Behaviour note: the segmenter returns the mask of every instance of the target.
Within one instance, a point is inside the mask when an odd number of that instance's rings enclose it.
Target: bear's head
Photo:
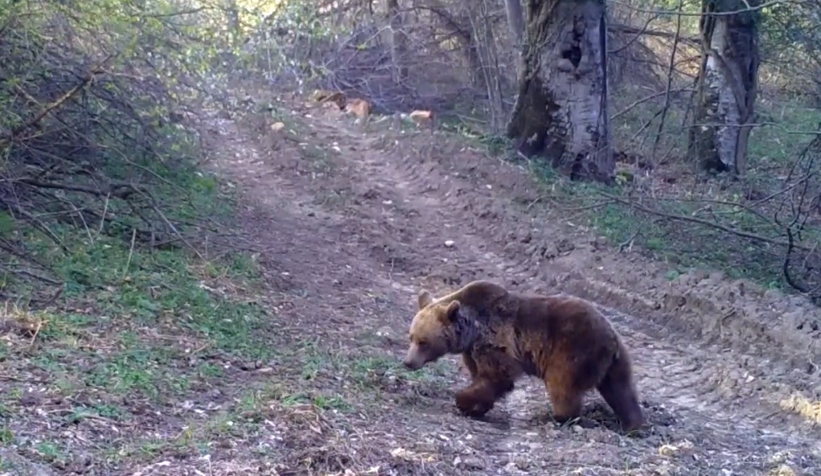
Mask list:
[[[426,364],[437,360],[446,354],[460,352],[464,350],[455,348],[460,340],[458,328],[460,302],[456,300],[445,303],[434,302],[432,295],[426,290],[422,290],[418,296],[418,302],[419,310],[414,317],[411,323],[409,332],[410,344],[403,363],[408,369],[417,370]]]

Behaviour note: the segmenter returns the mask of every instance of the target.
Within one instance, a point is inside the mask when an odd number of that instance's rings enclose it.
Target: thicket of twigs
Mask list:
[[[163,247],[189,245],[191,233],[202,234],[204,226],[187,194],[195,180],[193,159],[198,155],[196,135],[186,126],[186,101],[194,97],[202,82],[197,81],[213,54],[198,45],[213,44],[214,28],[208,28],[208,11],[174,14],[170,4],[160,5],[153,11],[138,3],[101,0],[88,2],[6,2],[0,13],[0,98],[3,115],[0,131],[0,298],[7,299],[10,284],[19,277],[41,287],[62,284],[51,271],[49,247],[38,247],[43,236],[64,253],[72,253],[78,239],[119,238],[136,247]]]

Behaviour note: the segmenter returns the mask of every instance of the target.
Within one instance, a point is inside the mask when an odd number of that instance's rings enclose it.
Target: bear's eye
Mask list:
[[[428,342],[423,340],[424,341],[420,341],[416,344],[420,347],[426,347],[428,346]]]

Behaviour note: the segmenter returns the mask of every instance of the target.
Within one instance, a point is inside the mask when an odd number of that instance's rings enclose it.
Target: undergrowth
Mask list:
[[[5,216],[2,239],[25,244],[26,258],[8,261],[0,280],[0,290],[6,298],[0,310],[0,376],[4,381],[0,399],[0,426],[5,443],[36,459],[59,467],[62,450],[56,442],[41,439],[36,430],[49,422],[30,413],[28,407],[50,407],[63,400],[69,408],[63,418],[72,423],[90,419],[126,423],[138,413],[143,401],[150,405],[168,403],[223,379],[225,362],[267,361],[273,353],[265,338],[268,322],[257,295],[261,283],[258,264],[250,253],[233,251],[207,239],[215,230],[231,228],[237,197],[220,180],[199,170],[189,161],[177,160],[174,166],[157,162],[143,165],[165,185],[150,190],[179,232],[179,241],[154,247],[129,233],[103,232],[93,223],[76,226],[54,220],[41,220],[48,230]],[[21,271],[30,260],[40,263],[52,274],[48,277],[33,277]]]
[[[766,287],[795,292],[784,279],[783,269],[785,249],[783,231],[770,222],[772,210],[767,208],[751,209],[746,206],[745,194],[751,188],[765,194],[779,190],[784,171],[788,169],[812,137],[806,133],[813,131],[821,120],[821,112],[809,108],[762,102],[758,111],[765,117],[777,115],[779,126],[755,129],[750,142],[751,170],[745,183],[734,183],[720,178],[708,178],[694,191],[689,183],[663,187],[662,198],[633,188],[631,183],[620,180],[612,187],[589,183],[572,182],[536,159],[527,162],[527,166],[543,186],[544,192],[551,202],[547,206],[576,224],[592,228],[605,237],[618,249],[637,251],[668,264],[670,279],[694,269],[720,270],[733,279],[749,279]],[[505,138],[487,135],[464,123],[446,123],[442,129],[466,138],[486,150],[488,154],[519,164],[524,164]],[[802,231],[805,241],[821,236],[821,230],[809,226]],[[724,228],[686,221],[679,218],[697,217]],[[652,180],[658,180],[667,172],[663,165],[654,171]],[[736,232],[760,236],[762,240],[740,237]],[[652,116],[651,110],[632,112],[644,117]]]

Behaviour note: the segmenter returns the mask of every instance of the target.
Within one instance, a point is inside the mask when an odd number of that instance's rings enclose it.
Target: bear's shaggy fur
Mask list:
[[[543,380],[553,406],[555,420],[563,422],[580,416],[584,394],[595,387],[622,422],[624,431],[639,429],[645,422],[633,380],[630,357],[620,337],[610,323],[591,303],[580,298],[565,295],[539,296],[515,294],[498,285],[485,281],[475,281],[450,294],[435,300],[428,291],[422,290],[418,297],[419,310],[410,326],[410,346],[403,362],[408,369],[416,370],[446,354],[460,354],[473,382],[456,394],[456,406],[466,415],[479,418],[493,408],[495,402],[513,390],[515,381],[524,375],[535,376]]]

